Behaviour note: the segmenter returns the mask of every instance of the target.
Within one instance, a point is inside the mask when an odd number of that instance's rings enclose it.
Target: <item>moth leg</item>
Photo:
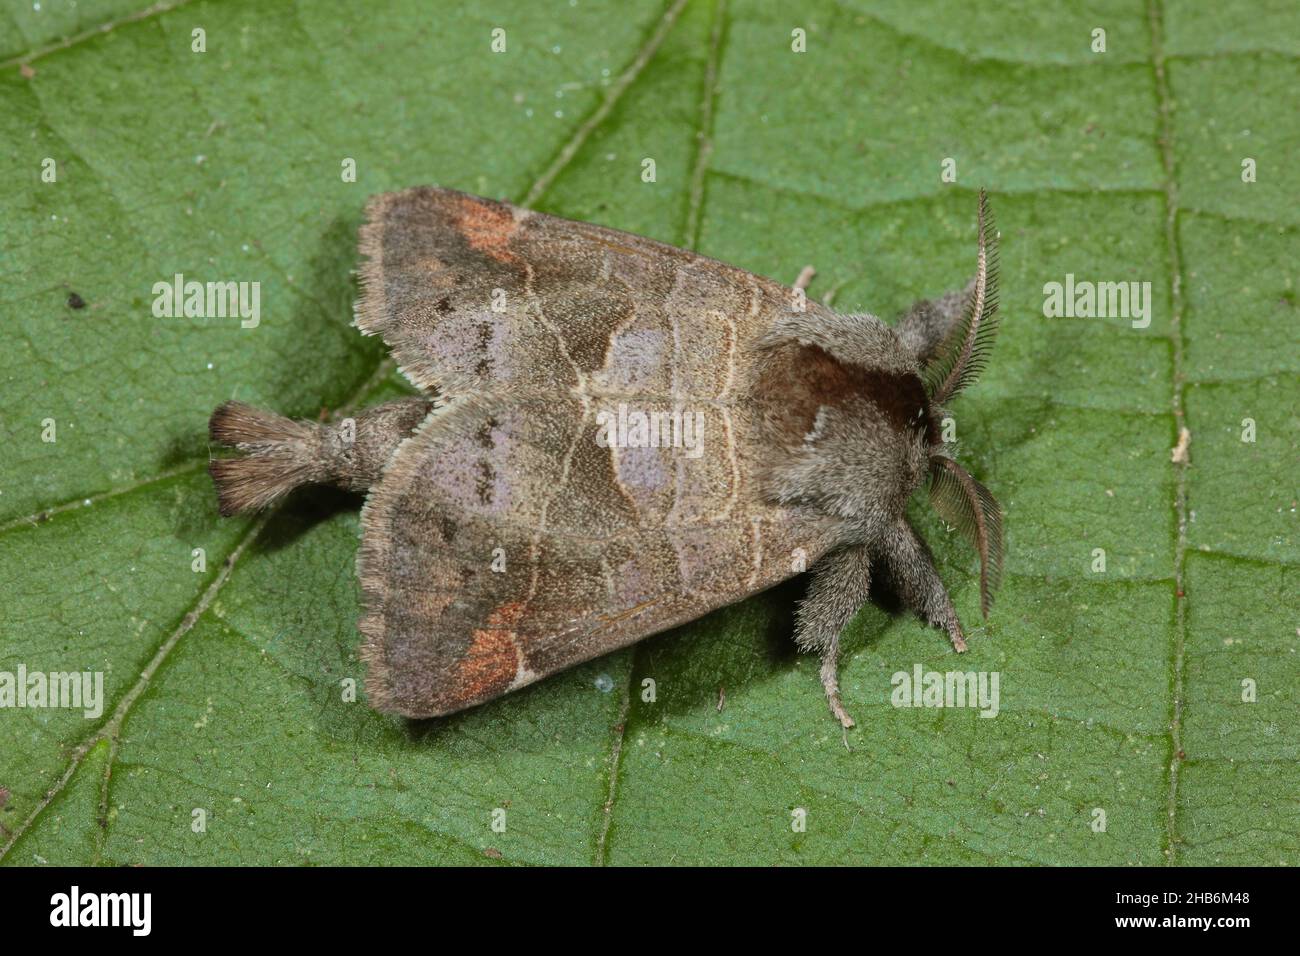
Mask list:
[[[952,328],[960,320],[976,278],[972,278],[964,288],[951,291],[936,299],[916,301],[895,325],[895,331],[902,340],[905,347],[915,355],[920,365],[924,366],[934,356]]]
[[[800,648],[806,651],[820,651],[822,659],[820,675],[832,713],[845,729],[854,726],[854,721],[841,704],[838,682],[838,663],[841,631],[867,601],[870,583],[870,555],[866,546],[856,546],[837,551],[825,557],[814,566],[808,595],[797,610],[795,638]]]
[[[816,276],[816,271],[813,266],[807,265],[801,271],[795,281],[793,288],[797,290],[801,290],[806,291],[812,280]]]
[[[904,517],[900,518],[878,545],[878,554],[885,563],[902,602],[925,621],[946,631],[955,650],[962,653],[967,649],[961,626],[950,597],[936,570],[929,550]]]

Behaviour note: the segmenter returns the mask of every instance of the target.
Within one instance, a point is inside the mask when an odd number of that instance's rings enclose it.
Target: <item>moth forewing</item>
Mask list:
[[[736,601],[797,573],[793,554],[814,562],[832,545],[828,521],[762,498],[755,476],[764,451],[760,411],[751,398],[759,370],[754,344],[791,304],[791,291],[774,282],[651,240],[444,190],[418,189],[379,198],[363,231],[366,289],[356,323],[383,336],[419,387],[439,387],[456,404],[400,448],[366,507],[359,567],[366,607],[363,623],[370,699],[381,709],[412,716],[442,715],[478,703]],[[502,555],[501,571],[487,566],[492,554]]]

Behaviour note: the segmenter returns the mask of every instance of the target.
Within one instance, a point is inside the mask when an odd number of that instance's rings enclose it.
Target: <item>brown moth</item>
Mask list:
[[[264,507],[302,483],[323,482],[367,492],[358,560],[368,697],[378,710],[423,718],[459,711],[705,614],[811,569],[810,592],[797,613],[797,644],[822,655],[821,679],[833,713],[846,728],[854,724],[839,700],[837,673],[840,632],[866,601],[874,568],[885,570],[903,602],[965,650],[961,625],[926,547],[905,518],[905,505],[926,477],[939,514],[971,538],[981,557],[980,594],[985,616],[1002,567],[1001,514],[990,493],[947,455],[939,436],[942,406],[975,380],[987,359],[997,304],[996,236],[983,192],[978,203],[978,272],[966,289],[914,305],[894,328],[870,314],[839,314],[793,289],[694,253],[620,231],[534,212],[451,190],[425,187],[376,196],[360,233],[362,292],[355,323],[364,334],[381,336],[420,395],[374,406],[336,424],[297,422],[232,401],[215,409],[210,438],[245,454],[211,463],[223,515]]]

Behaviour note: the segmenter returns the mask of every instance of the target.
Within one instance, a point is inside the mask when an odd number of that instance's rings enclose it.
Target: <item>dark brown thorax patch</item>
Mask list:
[[[758,383],[757,393],[771,410],[769,418],[789,444],[799,443],[814,427],[818,410],[824,406],[841,407],[853,399],[865,399],[876,408],[885,423],[896,432],[912,431],[923,434],[928,444],[938,443],[938,431],[920,376],[912,372],[895,372],[864,367],[842,361],[821,347],[814,345],[793,345],[781,347],[781,354],[768,365]]]

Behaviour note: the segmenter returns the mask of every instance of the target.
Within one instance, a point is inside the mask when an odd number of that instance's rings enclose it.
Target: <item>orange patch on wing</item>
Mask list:
[[[509,242],[516,229],[517,224],[509,208],[502,205],[492,205],[470,197],[463,197],[461,204],[458,226],[471,248],[484,253],[499,261],[506,262],[512,261],[515,257],[509,250]]]
[[[465,656],[458,664],[456,686],[465,699],[485,700],[504,692],[514,680],[518,669],[517,635],[514,628],[522,616],[524,608],[521,603],[514,602],[499,607],[490,614],[484,627],[475,630]]]

